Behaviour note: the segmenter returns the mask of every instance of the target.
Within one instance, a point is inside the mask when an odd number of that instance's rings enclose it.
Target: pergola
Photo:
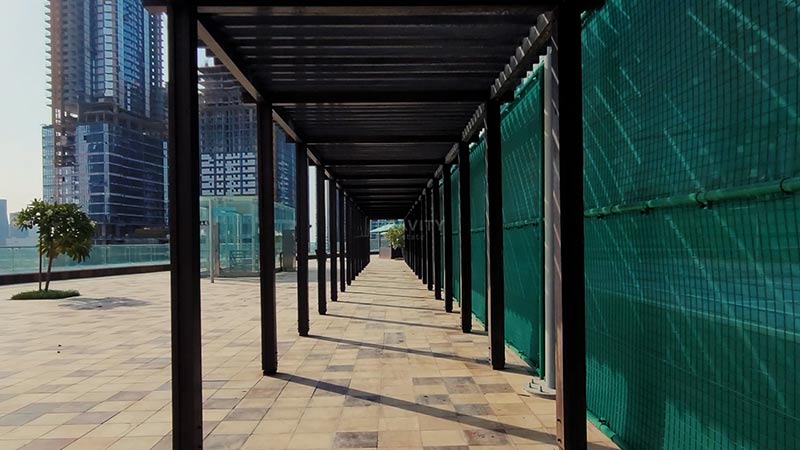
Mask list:
[[[326,314],[326,262],[331,264],[330,296],[335,302],[337,290],[344,290],[369,260],[368,219],[406,218],[408,247],[407,262],[438,297],[443,284],[446,310],[452,311],[452,270],[460,270],[462,331],[471,332],[470,267],[469,234],[469,197],[461,194],[458,219],[450,214],[450,182],[444,182],[444,209],[439,202],[439,178],[450,175],[452,165],[459,164],[459,192],[469,192],[469,146],[482,132],[486,145],[486,251],[489,342],[492,368],[504,368],[502,184],[502,146],[499,110],[543,53],[551,52],[550,95],[544,100],[552,143],[553,197],[558,213],[552,225],[557,241],[554,276],[556,337],[557,438],[560,448],[586,448],[581,51],[581,14],[603,1],[585,0],[428,1],[356,0],[337,2],[302,0],[144,0],[147,9],[168,13],[169,127],[169,193],[171,254],[173,449],[202,449],[202,386],[201,379],[198,92],[197,46],[205,46],[241,84],[246,98],[257,105],[258,184],[260,236],[274,236],[274,172],[273,121],[297,144],[298,333],[308,336],[308,163],[317,166],[317,220],[325,222],[324,180],[330,181],[330,255],[318,248],[319,314]],[[260,239],[262,367],[265,376],[278,370],[273,239]],[[450,220],[460,223],[460,261],[450,261]],[[432,224],[444,212],[445,261],[440,260],[441,239]],[[317,227],[317,242],[325,242],[325,226]]]

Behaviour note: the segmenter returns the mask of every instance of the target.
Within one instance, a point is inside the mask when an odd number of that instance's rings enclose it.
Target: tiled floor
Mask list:
[[[521,387],[531,378],[521,360],[508,351],[509,370],[497,373],[486,366],[487,337],[479,333],[461,334],[458,315],[443,312],[443,307],[399,261],[374,260],[336,304],[329,304],[327,317],[316,314],[316,284],[311,282],[311,337],[299,339],[296,332],[296,288],[292,274],[278,274],[280,376],[260,377],[258,283],[251,279],[203,281],[203,352],[205,449],[295,449],[372,448],[465,450],[469,448],[534,450],[554,448],[554,402],[525,394]],[[170,449],[170,355],[168,273],[57,282],[54,287],[81,289],[83,298],[54,301],[5,301],[23,286],[0,287],[0,449],[139,450]],[[617,448],[589,425],[591,449]]]

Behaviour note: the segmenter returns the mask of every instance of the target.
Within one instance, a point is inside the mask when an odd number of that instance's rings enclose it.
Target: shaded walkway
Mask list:
[[[521,387],[530,380],[525,365],[508,351],[509,371],[492,371],[487,364],[487,336],[461,333],[458,310],[448,314],[402,262],[374,259],[338,302],[328,304],[329,316],[320,316],[311,308],[311,337],[299,338],[296,331],[296,287],[293,274],[279,274],[278,301],[279,375],[265,378],[259,375],[258,284],[248,280],[222,279],[213,284],[203,281],[203,346],[205,449],[232,449],[422,448],[491,446],[532,450],[554,448],[555,403],[524,394]],[[135,308],[74,309],[80,301],[11,302],[3,299],[22,286],[0,287],[0,311],[12,328],[0,338],[0,360],[5,372],[0,384],[0,449],[35,448],[58,449],[168,449],[170,444],[168,275],[163,273],[63,282],[58,287],[78,287],[97,304],[123,297],[137,301]],[[608,442],[600,433],[590,427],[590,440]],[[310,298],[316,298],[313,282]]]

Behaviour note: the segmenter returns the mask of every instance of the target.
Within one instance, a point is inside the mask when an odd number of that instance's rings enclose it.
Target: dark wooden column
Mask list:
[[[442,230],[441,225],[442,224],[440,198],[439,180],[434,180],[432,189],[433,203],[433,222],[432,220],[434,261],[433,268],[433,283],[435,298],[441,300],[442,298],[442,257],[441,253],[442,249],[442,238],[441,234]]]
[[[426,251],[427,259],[426,264],[427,290],[432,291],[434,287],[434,263],[435,259],[434,254],[434,231],[433,198],[433,188],[428,188],[426,191],[426,222],[425,232],[426,236]]]
[[[345,217],[346,212],[345,209],[345,199],[343,191],[338,191],[338,221],[339,243],[339,265],[340,269],[339,278],[340,288],[341,292],[345,292],[346,288],[346,278],[345,255],[346,236]]]
[[[445,308],[445,312],[452,312],[453,308],[453,286],[452,282],[453,276],[453,261],[452,254],[453,250],[452,239],[452,191],[450,165],[445,165],[443,169],[443,220],[441,226],[443,227],[444,253],[444,259],[443,284]]]
[[[325,183],[324,168],[319,165],[316,169],[316,217],[317,245],[316,249],[317,265],[318,299],[318,313],[322,315],[326,314],[327,310],[326,271],[327,252],[326,251],[326,222],[325,199]]]
[[[353,279],[355,280],[360,273],[361,244],[360,242],[361,238],[360,221],[360,212],[356,207],[353,210],[353,245],[354,249],[352,261],[353,261]]]
[[[490,361],[493,369],[500,370],[505,367],[504,310],[503,235],[502,178],[502,151],[500,105],[499,101],[490,101],[486,103],[485,134],[486,149],[485,153],[486,193],[486,234],[487,308],[487,318],[490,348]]]
[[[410,219],[409,221],[410,225],[411,253],[411,263],[413,272],[416,274],[418,269],[417,264],[417,258],[418,254],[417,247],[417,229],[418,225],[416,215],[416,205],[412,209]]]
[[[420,228],[422,244],[422,281],[423,285],[428,286],[429,249],[428,242],[429,241],[428,234],[428,193],[427,188],[423,192],[422,199],[420,204],[421,210],[421,230]]]
[[[459,161],[459,258],[460,283],[461,317],[462,331],[468,334],[472,329],[472,298],[471,293],[472,285],[471,262],[471,231],[470,208],[470,188],[469,147],[466,142],[460,142],[458,155]]]
[[[417,276],[421,281],[425,268],[425,244],[422,238],[423,238],[424,218],[422,214],[422,209],[423,199],[421,196],[416,207],[416,221],[417,225],[416,229],[417,237]]]
[[[370,220],[368,216],[364,215],[364,260],[362,270],[366,267],[369,263],[371,252],[371,236],[369,232],[370,230]]]
[[[337,263],[338,257],[338,201],[337,188],[334,180],[329,180],[328,185],[329,194],[328,219],[330,247],[330,279],[331,301],[338,301],[338,291],[337,287],[338,279]]]
[[[347,199],[347,241],[347,252],[346,256],[347,268],[347,277],[346,284],[350,286],[355,276],[354,265],[354,257],[355,253],[354,242],[354,217],[355,217],[352,199]]]
[[[200,305],[200,213],[199,209],[200,171],[196,48],[197,44],[197,8],[192,2],[168,2],[169,135],[168,162],[169,191],[170,265],[172,357],[172,412],[173,428],[172,447],[177,450],[202,448],[203,435],[202,422],[201,322]]]
[[[560,193],[556,229],[562,250],[554,254],[555,271],[554,307],[556,330],[556,382],[557,444],[563,450],[583,450],[587,449],[586,410],[586,367],[585,322],[583,181],[581,30],[580,10],[572,2],[564,2],[557,10],[556,30],[553,39],[553,81],[557,86],[552,95],[556,113],[552,121],[552,136],[559,145],[553,146],[554,158],[560,160],[560,171],[553,175],[554,189]]]
[[[275,195],[274,172],[275,163],[274,140],[274,125],[272,119],[272,105],[268,102],[262,101],[257,103],[257,154],[259,218],[259,246],[261,319],[262,370],[265,375],[277,373],[278,354],[277,349],[276,288],[275,283],[275,218],[274,201]]]
[[[297,279],[298,332],[300,336],[307,336],[309,331],[309,310],[308,269],[309,241],[309,196],[308,161],[306,144],[296,143],[296,229]]]

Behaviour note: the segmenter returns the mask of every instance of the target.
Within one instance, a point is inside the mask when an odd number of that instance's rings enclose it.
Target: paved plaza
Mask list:
[[[527,368],[514,353],[507,351],[508,370],[495,372],[487,365],[487,337],[481,332],[461,334],[459,314],[443,312],[443,307],[401,261],[374,260],[335,304],[329,302],[327,316],[316,314],[316,275],[311,270],[311,337],[297,337],[296,286],[293,274],[277,275],[279,375],[267,378],[260,375],[259,286],[256,279],[203,280],[203,374],[205,450],[371,448],[466,450],[470,448],[535,450],[555,447],[555,402],[526,394],[522,388],[531,379]],[[10,295],[31,286],[0,286],[0,450],[22,449],[51,450],[171,450],[169,273],[156,273],[53,283],[54,288],[78,288],[84,296],[65,300],[10,301]],[[590,449],[618,448],[589,424]]]

